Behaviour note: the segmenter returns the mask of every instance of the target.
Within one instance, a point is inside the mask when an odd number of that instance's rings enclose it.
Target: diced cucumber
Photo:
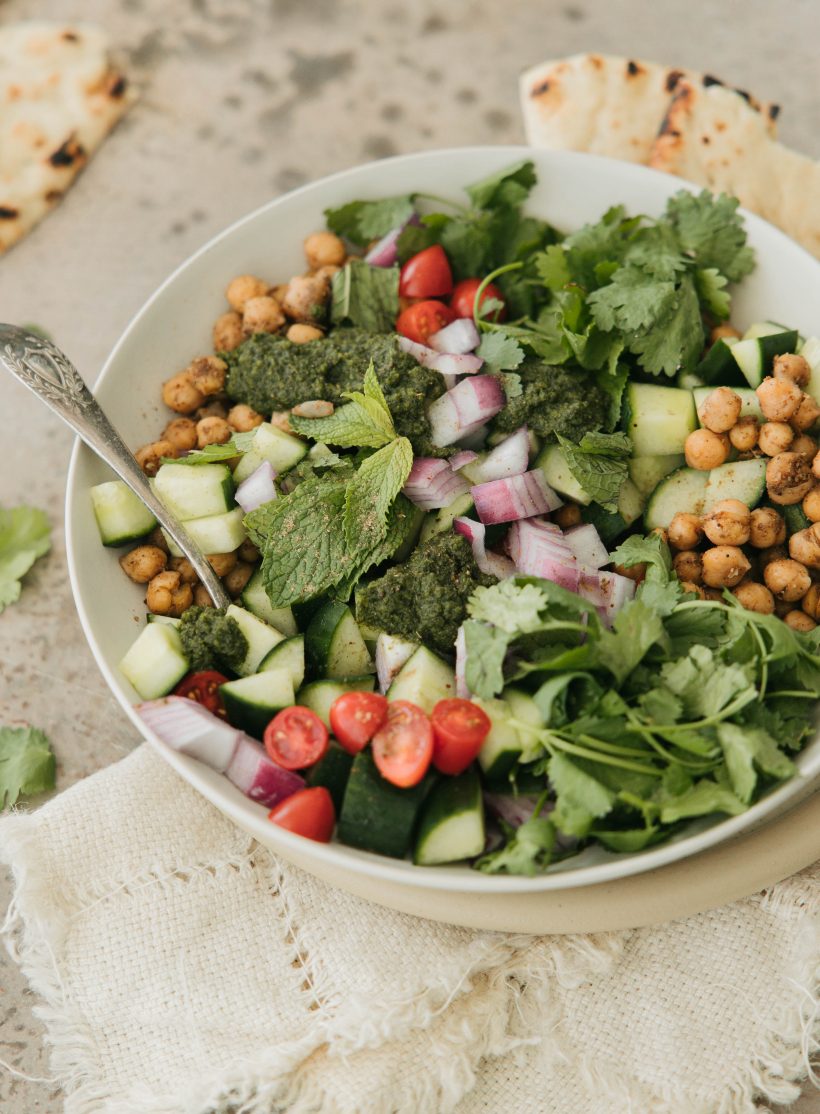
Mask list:
[[[743,380],[737,364],[732,355],[732,348],[738,342],[738,338],[732,337],[718,339],[710,348],[706,356],[699,364],[696,369],[697,374],[705,384],[716,384],[729,385]]]
[[[628,527],[626,522],[620,513],[607,511],[595,502],[584,508],[582,517],[584,522],[593,524],[606,547],[611,548],[613,542],[625,532]]]
[[[212,554],[232,552],[240,546],[247,536],[243,523],[244,511],[237,506],[234,510],[221,514],[188,520],[184,524],[184,528],[205,554]],[[178,557],[183,555],[173,540],[163,529],[167,544],[172,555]]]
[[[340,814],[354,756],[339,745],[335,740],[331,740],[327,752],[305,775],[306,782],[310,787],[321,786],[327,788],[332,797],[337,816]]]
[[[534,467],[541,469],[548,485],[561,494],[582,505],[587,505],[592,501],[592,497],[585,491],[575,478],[569,468],[563,451],[559,445],[552,444],[545,447],[536,459]]]
[[[233,497],[234,485],[230,469],[224,464],[204,464],[195,466],[173,463],[165,463],[158,469],[152,485],[156,494],[172,514],[182,521],[222,514],[235,506]]]
[[[648,500],[644,521],[647,531],[659,527],[666,528],[676,513],[682,512],[700,515],[702,511],[709,473],[685,467],[677,470],[659,484]]]
[[[424,802],[418,822],[418,831],[412,860],[418,865],[429,866],[473,858],[483,852],[485,841],[485,818],[480,779],[473,768],[458,776],[444,778],[433,787]]]
[[[181,622],[181,619],[149,612],[146,615],[146,622],[175,627],[179,626]]]
[[[618,513],[627,526],[639,518],[643,512],[647,500],[628,477],[622,484],[618,494],[617,505]]]
[[[249,448],[240,461],[234,471],[234,479],[237,484],[250,476],[262,462],[269,461],[277,474],[281,474],[298,464],[308,452],[307,443],[278,429],[264,421],[257,429]]]
[[[403,858],[410,848],[417,815],[433,780],[428,777],[414,787],[407,789],[398,788],[382,777],[377,768],[369,747],[356,755],[349,775],[338,825],[337,834],[340,841],[350,846],[396,858]]]
[[[219,687],[229,722],[235,727],[261,739],[270,720],[282,709],[294,704],[294,686],[289,669],[281,668],[243,677],[238,680],[227,682]]]
[[[763,378],[771,372],[773,360],[778,355],[795,351],[798,335],[794,329],[771,334],[766,334],[742,340],[732,347],[732,355],[750,387],[754,389],[759,385]]]
[[[518,732],[511,724],[511,709],[504,699],[484,699],[474,698],[474,702],[485,711],[491,722],[491,728],[483,743],[478,756],[478,761],[488,780],[495,782],[503,781],[515,765],[521,758],[524,747]]]
[[[790,536],[810,527],[812,523],[807,517],[800,504],[792,504],[794,505],[778,506],[777,510],[782,514],[785,521],[788,535]]]
[[[649,456],[632,458],[628,464],[630,478],[638,491],[644,498],[650,495],[661,481],[684,464],[685,460],[683,454],[666,454],[657,456]]]
[[[242,605],[254,615],[275,628],[288,637],[296,635],[299,631],[291,608],[273,608],[264,587],[261,569],[260,567],[252,575],[240,597]]]
[[[729,499],[739,500],[751,509],[757,506],[766,491],[766,473],[767,459],[757,458],[726,463],[709,471],[702,509],[705,514],[720,500]]]
[[[409,512],[412,516],[405,539],[390,558],[391,565],[404,562],[416,547],[423,527],[428,515],[419,507],[412,505]]]
[[[231,603],[226,610],[226,615],[231,617],[236,621],[248,641],[248,651],[244,660],[235,671],[243,677],[256,673],[260,665],[273,648],[285,639],[284,635],[243,608]]]
[[[489,454],[486,452],[480,452],[476,459],[463,467],[459,470],[459,474],[465,478],[471,485],[477,485],[483,482],[481,470],[484,463]],[[506,433],[500,435],[502,440],[508,435]]]
[[[735,386],[731,388],[741,399],[740,417],[752,416],[762,421],[762,413],[756,391],[749,387],[741,387]],[[702,424],[700,417],[701,409],[706,400],[714,391],[715,387],[696,388],[693,392],[699,424]]]
[[[800,353],[807,361],[811,369],[811,374],[809,382],[806,388],[807,392],[814,398],[816,402],[820,403],[820,338],[816,336],[808,337],[800,349]]]
[[[755,322],[744,332],[741,338],[743,341],[781,334],[789,331],[784,325],[769,321]]]
[[[150,623],[145,626],[119,664],[119,669],[143,700],[152,700],[165,695],[188,673],[188,665],[177,630],[173,626],[157,623]]]
[[[440,533],[448,532],[452,529],[454,518],[468,516],[474,511],[474,500],[469,492],[459,496],[447,506],[425,516],[420,535],[420,542],[425,542],[431,537]]]
[[[303,683],[305,672],[305,661],[304,636],[300,634],[283,640],[274,646],[263,659],[258,668],[258,672],[264,672],[284,668],[290,673],[294,689],[299,689]]]
[[[152,531],[157,524],[153,515],[132,490],[122,480],[113,480],[92,487],[90,491],[93,509],[102,544],[106,546],[121,546],[140,539]]]
[[[359,628],[349,607],[338,601],[330,601],[323,606],[312,619],[305,633],[305,650],[308,669],[312,677],[343,678],[359,676],[372,670],[372,661]]]
[[[417,705],[430,715],[437,701],[455,696],[455,675],[453,669],[422,644],[410,657],[396,676],[387,693],[388,700],[407,700]]]
[[[508,706],[513,717],[522,724],[529,725],[525,727],[517,726],[517,731],[522,748],[519,760],[524,763],[532,762],[544,753],[544,745],[538,734],[544,727],[543,717],[533,698],[525,692],[513,687],[509,687],[504,690],[503,697]]]
[[[296,702],[300,705],[308,708],[316,713],[326,726],[330,729],[329,711],[332,704],[340,696],[347,692],[356,691],[367,691],[372,692],[375,686],[375,679],[373,675],[349,678],[343,681],[333,680],[321,680],[310,683],[301,687],[296,694]]]
[[[624,401],[626,431],[632,440],[634,457],[653,456],[683,452],[686,437],[697,428],[697,417],[691,391],[678,388],[640,383],[630,383],[625,390]]]

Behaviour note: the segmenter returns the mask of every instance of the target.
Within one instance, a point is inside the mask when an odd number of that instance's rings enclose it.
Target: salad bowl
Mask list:
[[[302,239],[323,225],[323,211],[356,198],[373,199],[415,191],[462,199],[464,183],[482,179],[515,161],[531,159],[539,178],[525,208],[567,232],[593,221],[613,205],[623,204],[629,213],[660,214],[669,198],[687,183],[633,164],[570,152],[546,152],[514,147],[479,147],[426,152],[393,158],[343,171],[274,200],[215,237],[165,281],[129,325],[109,357],[95,385],[95,396],[130,446],[151,440],[164,420],[159,399],[161,384],[200,351],[210,351],[211,324],[222,311],[226,279],[235,274],[295,274],[302,268]],[[144,615],[144,588],[123,579],[115,553],[101,549],[88,490],[111,477],[104,466],[79,442],[75,445],[68,474],[66,533],[70,577],[79,615],[94,656],[114,695],[141,734],[183,778],[240,827],[287,860],[327,880],[376,900],[424,914],[424,892],[439,895],[435,915],[447,920],[446,903],[471,898],[486,902],[605,884],[658,869],[738,837],[787,812],[810,795],[820,774],[820,738],[813,739],[796,758],[797,773],[739,816],[694,820],[664,845],[632,853],[614,853],[592,846],[533,877],[487,875],[462,866],[419,867],[405,860],[391,860],[336,843],[322,844],[301,838],[268,822],[265,808],[248,799],[220,774],[166,746],[145,724],[133,707],[138,697],[117,668]],[[820,300],[820,264],[772,226],[747,212],[744,217],[750,243],[757,253],[757,267],[733,292],[733,322],[742,329],[757,320],[785,321],[806,335],[817,331]]]

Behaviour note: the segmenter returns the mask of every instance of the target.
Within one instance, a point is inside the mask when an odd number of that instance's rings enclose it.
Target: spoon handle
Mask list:
[[[184,528],[155,495],[135,458],[96,401],[75,367],[55,345],[38,335],[18,327],[0,323],[0,363],[54,411],[110,467],[150,510],[191,563],[216,606],[222,608],[230,604],[230,598],[203,553]]]

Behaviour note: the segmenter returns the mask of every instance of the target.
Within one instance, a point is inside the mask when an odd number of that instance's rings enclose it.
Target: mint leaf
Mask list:
[[[413,195],[404,195],[375,201],[356,200],[338,208],[325,210],[325,217],[328,228],[332,231],[359,246],[365,247],[372,240],[381,238],[394,228],[406,222],[414,213]]]
[[[747,236],[741,219],[737,214],[738,200],[723,194],[716,196],[706,189],[697,195],[681,190],[667,202],[666,217],[674,229],[683,249],[693,257],[700,268],[714,268],[732,282],[738,281],[753,270],[755,260],[753,250],[746,244]]]
[[[413,450],[406,437],[395,439],[364,460],[347,487],[344,522],[345,536],[349,547],[377,545],[386,534],[388,514],[391,507],[406,481],[413,464]]]
[[[220,463],[234,458],[252,449],[254,440],[257,430],[255,429],[246,432],[234,433],[230,440],[221,444],[210,444],[199,450],[192,450],[183,457],[163,457],[161,462],[194,466],[202,464]]]
[[[568,835],[582,837],[588,834],[594,820],[608,814],[615,803],[615,794],[563,754],[554,754],[548,764],[548,777],[556,795],[556,805],[551,817],[558,829]]]
[[[729,317],[731,301],[730,296],[725,289],[728,283],[727,279],[714,268],[698,269],[695,273],[695,281],[699,299],[717,319],[724,320]]]
[[[18,727],[0,727],[0,811],[15,804],[22,794],[28,795],[42,792],[55,787],[55,758],[47,738],[41,730],[28,726]]]
[[[524,352],[519,343],[511,336],[501,329],[483,333],[476,355],[485,361],[485,370],[490,372],[494,371],[513,370],[519,366],[524,360]]]
[[[502,630],[471,619],[464,622],[463,626],[466,654],[465,681],[470,692],[483,699],[489,699],[500,693],[504,685],[503,666],[511,636]]]
[[[643,331],[656,325],[659,319],[666,314],[675,296],[675,284],[670,281],[661,281],[636,267],[621,267],[615,273],[610,283],[592,292],[587,299],[587,304],[591,307],[593,318],[598,326],[605,331],[616,329],[629,333]]]
[[[345,392],[344,396],[352,401],[336,409],[329,418],[306,418],[291,416],[290,423],[294,431],[317,441],[342,447],[379,448],[389,444],[396,435],[391,415],[371,361],[365,375],[364,392]]]
[[[529,160],[524,160],[467,187],[465,191],[476,208],[489,209],[502,206],[517,207],[526,199],[538,179],[533,162]]]
[[[42,510],[25,506],[20,506],[9,509],[0,508],[0,612],[8,605],[19,599],[22,588],[20,581],[37,559],[49,551],[51,543],[48,518]]]
[[[591,498],[607,510],[616,511],[618,495],[621,487],[628,476],[628,460],[631,450],[631,441],[624,433],[586,433],[577,445],[559,434],[558,439],[568,466],[575,479]]]
[[[371,332],[388,333],[393,331],[399,310],[398,292],[399,272],[398,267],[378,267],[372,266],[359,259],[350,259],[332,279],[331,322],[335,325],[346,323],[363,328]]]
[[[667,304],[666,312],[658,318],[651,330],[634,338],[630,344],[630,351],[638,355],[640,365],[651,374],[664,373],[670,377],[680,370],[692,370],[697,362],[704,343],[704,334],[698,299],[692,277],[686,274],[674,297]]]

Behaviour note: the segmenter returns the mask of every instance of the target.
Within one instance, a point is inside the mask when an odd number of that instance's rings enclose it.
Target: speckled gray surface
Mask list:
[[[213,232],[284,190],[328,172],[393,153],[442,146],[521,141],[516,81],[519,70],[543,58],[592,48],[704,69],[783,105],[780,136],[812,155],[820,157],[820,102],[815,75],[820,9],[816,0],[774,5],[768,0],[658,0],[650,6],[642,0],[450,0],[447,5],[420,0],[74,0],[71,16],[105,25],[142,93],[138,103],[55,213],[0,262],[0,319],[43,324],[92,380],[117,336],[154,287]],[[27,719],[48,730],[57,751],[60,789],[116,759],[133,747],[134,733],[104,686],[82,636],[67,584],[62,526],[64,479],[71,439],[38,403],[6,377],[0,379],[0,505],[29,501],[48,510],[54,525],[54,550],[27,578],[22,600],[0,616],[0,723]],[[33,1077],[49,1076],[42,1027],[33,1015],[34,1001],[15,967],[0,957],[0,1060]],[[63,1099],[50,1087],[10,1076],[0,1068],[0,1109],[5,1114],[57,1114]],[[63,19],[68,6],[60,0],[0,0],[0,24],[26,18]],[[814,1091],[790,1109],[801,1114],[820,1114],[820,1097]],[[0,886],[0,909],[7,903],[9,888]]]

